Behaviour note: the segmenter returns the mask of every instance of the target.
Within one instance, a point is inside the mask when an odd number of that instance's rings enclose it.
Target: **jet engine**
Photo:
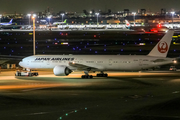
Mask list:
[[[54,75],[59,76],[65,76],[69,75],[72,71],[66,66],[57,65],[59,66],[55,66],[53,70],[54,74]]]

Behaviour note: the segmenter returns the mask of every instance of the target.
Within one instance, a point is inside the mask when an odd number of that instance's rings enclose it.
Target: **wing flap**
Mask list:
[[[94,70],[99,70],[99,68],[94,67],[81,64],[72,62],[69,62],[69,65],[73,67],[77,68],[77,70],[89,70],[87,71]]]

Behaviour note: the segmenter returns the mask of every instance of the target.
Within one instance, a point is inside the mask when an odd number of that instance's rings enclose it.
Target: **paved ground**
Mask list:
[[[67,77],[55,77],[51,71],[45,70],[47,71],[39,71],[40,76],[36,77],[15,77],[14,75],[15,71],[2,71],[0,74],[0,119],[5,120],[57,120],[61,119],[66,120],[126,120],[158,120],[173,120],[180,119],[180,86],[180,76],[179,72],[153,72],[145,73],[141,72],[127,73],[120,72],[122,73],[110,72],[108,78],[100,78],[94,77],[94,79],[81,79],[82,72],[74,73]]]

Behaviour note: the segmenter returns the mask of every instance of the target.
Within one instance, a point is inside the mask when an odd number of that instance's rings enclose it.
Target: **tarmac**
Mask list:
[[[82,72],[76,72],[64,77],[54,76],[52,70],[44,70],[38,71],[40,75],[36,77],[18,76],[14,76],[15,72],[14,70],[2,70],[0,74],[0,118],[3,120],[58,120],[62,119],[65,120],[128,120],[165,120],[175,120],[180,119],[180,82],[180,76],[179,72],[160,71],[158,72],[154,71],[144,72],[108,72],[109,77],[107,78],[94,77],[93,79],[81,79]],[[97,74],[93,73],[91,74],[94,76]]]

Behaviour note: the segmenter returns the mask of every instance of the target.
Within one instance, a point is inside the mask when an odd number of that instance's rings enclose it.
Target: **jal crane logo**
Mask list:
[[[159,43],[158,46],[158,51],[161,53],[166,53],[168,50],[168,44],[165,42],[163,41]]]

